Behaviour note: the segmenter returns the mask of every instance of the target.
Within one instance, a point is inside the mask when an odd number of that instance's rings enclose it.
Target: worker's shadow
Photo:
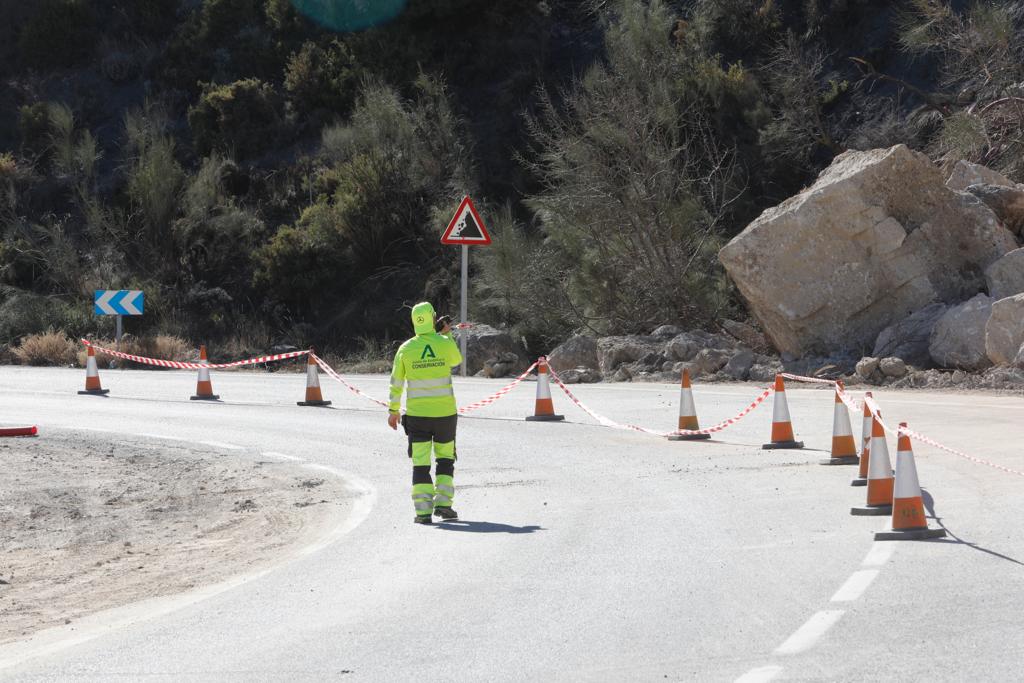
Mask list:
[[[506,524],[498,523],[462,520],[454,520],[452,521],[440,521],[435,523],[436,527],[441,529],[477,533],[503,533],[516,534],[533,533],[544,529],[540,526],[532,525],[520,527]]]
[[[935,502],[928,490],[921,487],[923,503],[927,511],[940,527],[946,531],[948,538],[932,539],[924,542],[940,544],[955,544],[962,545],[1012,563],[1022,566],[1024,566],[1024,563],[1014,558],[965,540],[958,536],[944,523],[942,518],[937,513],[935,507]]]

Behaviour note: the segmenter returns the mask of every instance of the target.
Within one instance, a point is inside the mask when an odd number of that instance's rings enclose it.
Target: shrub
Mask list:
[[[23,149],[37,154],[41,154],[46,151],[49,143],[50,123],[48,106],[47,102],[36,102],[30,105],[24,105],[19,109],[18,130],[21,143]]]
[[[196,357],[196,347],[184,339],[170,335],[161,335],[141,337],[125,334],[119,350],[128,354],[164,360],[181,361],[193,361]],[[122,363],[123,367],[132,367],[152,369],[164,369],[156,366],[115,359],[102,353],[96,353],[97,367],[106,368],[111,366],[111,361]],[[112,349],[117,349],[115,340],[106,339],[92,339],[94,345]],[[80,367],[85,367],[88,352],[84,345],[77,351],[77,360]]]
[[[197,104],[189,110],[188,119],[196,146],[200,153],[205,155],[215,150],[228,155],[236,155],[240,158],[259,154],[274,144],[279,133],[282,121],[282,100],[272,86],[257,79],[246,79],[222,86],[207,85]]]
[[[10,343],[25,336],[44,332],[49,329],[60,329],[75,337],[85,334],[95,329],[96,323],[91,313],[91,308],[81,302],[70,304],[58,299],[28,292],[11,287],[3,287],[0,296],[4,299],[0,306],[0,342]]]
[[[66,366],[74,363],[76,359],[76,344],[62,331],[55,331],[51,328],[46,333],[29,335],[22,340],[18,347],[13,349],[13,353],[20,363],[27,365],[40,366]]]
[[[97,27],[95,15],[88,0],[42,0],[38,5],[35,15],[27,22],[20,36],[19,47],[23,62],[28,66],[36,68],[59,67],[68,67],[88,58],[93,52]]]
[[[320,108],[327,109],[340,118],[349,114],[354,101],[359,70],[353,57],[344,43],[334,39],[326,48],[308,40],[298,52],[291,55],[286,66],[284,85],[299,112],[309,112]]]

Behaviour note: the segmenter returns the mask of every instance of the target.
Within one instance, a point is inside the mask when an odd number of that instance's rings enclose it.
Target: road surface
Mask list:
[[[426,527],[413,525],[404,439],[386,428],[384,411],[323,377],[331,409],[300,408],[304,375],[213,372],[220,404],[190,402],[195,380],[192,372],[101,371],[110,398],[78,396],[82,371],[7,367],[0,369],[0,418],[6,424],[39,423],[41,431],[90,428],[193,441],[262,458],[293,458],[343,471],[365,491],[354,517],[319,549],[225,588],[109,615],[0,650],[0,680],[137,681],[577,680],[581,681],[948,680],[1020,680],[1024,651],[1024,478],[916,444],[920,480],[948,539],[930,542],[873,542],[886,518],[850,516],[849,507],[863,503],[865,489],[848,486],[854,468],[819,466],[830,442],[833,403],[830,391],[790,385],[787,396],[802,451],[762,451],[770,429],[770,401],[711,442],[676,442],[598,426],[554,388],[556,408],[567,416],[565,424],[522,421],[533,410],[533,384],[525,383],[499,402],[460,421],[456,508],[464,522]],[[885,416],[981,458],[1024,471],[1024,403],[1019,396],[875,391]],[[668,430],[676,423],[678,388],[661,383],[573,386],[582,400],[612,418]],[[696,385],[695,398],[703,426],[735,414],[759,392],[754,385]],[[455,379],[460,405],[480,399],[502,385],[494,381]],[[387,377],[363,376],[354,381],[374,396],[386,396]]]

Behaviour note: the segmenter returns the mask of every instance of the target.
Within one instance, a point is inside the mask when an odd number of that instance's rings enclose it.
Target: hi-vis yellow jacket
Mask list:
[[[443,335],[434,332],[434,308],[428,303],[414,306],[412,316],[416,336],[405,342],[399,349],[395,357],[391,377],[389,412],[399,413],[403,388],[408,384],[406,411],[408,415],[422,417],[444,417],[455,415],[457,411],[452,382],[451,369],[462,362],[462,356],[451,334]]]

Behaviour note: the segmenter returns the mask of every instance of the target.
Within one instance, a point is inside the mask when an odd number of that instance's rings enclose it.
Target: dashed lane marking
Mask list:
[[[879,574],[880,569],[867,569],[854,572],[832,597],[830,602],[849,602],[858,599],[865,591]]]
[[[776,665],[768,665],[753,669],[736,679],[735,683],[766,683],[772,680],[782,671],[783,667]]]
[[[845,612],[844,610],[824,610],[816,613],[795,632],[781,645],[775,650],[775,654],[786,655],[796,654],[807,650],[814,646],[817,642],[830,628],[836,624]]]

